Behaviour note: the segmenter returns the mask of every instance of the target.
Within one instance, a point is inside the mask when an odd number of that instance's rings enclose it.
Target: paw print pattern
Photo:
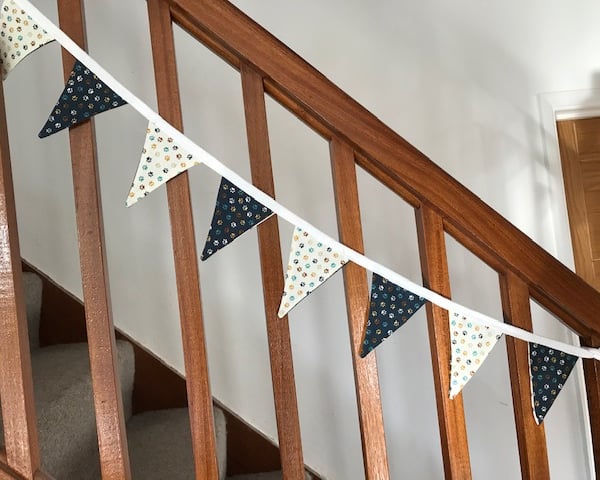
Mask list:
[[[30,53],[55,39],[44,30],[22,9],[12,0],[4,0],[0,8],[0,66],[2,73],[2,79],[5,79],[10,71],[24,58]]]
[[[46,137],[66,128],[70,127],[89,119],[93,116],[125,104],[124,100],[107,86],[91,71],[77,59],[64,89],[46,123],[38,135],[41,138]]]
[[[151,121],[146,129],[146,136],[140,160],[126,203],[128,207],[132,205],[172,178],[186,170],[201,163],[177,144],[174,139],[165,134]]]
[[[271,216],[273,212],[222,176],[213,216],[205,245],[200,260],[205,260],[222,248],[228,245],[244,233],[257,225]]]
[[[449,312],[451,353],[450,396],[451,400],[459,393],[480,367],[501,336],[501,333],[487,326],[478,323],[454,312]]]
[[[558,350],[534,343],[529,343],[530,370],[534,415],[537,423],[540,425],[563,387],[568,377],[576,364],[578,357],[563,352]]]
[[[366,326],[364,338],[359,356],[364,357],[373,350],[399,328],[407,322],[409,318],[421,308],[425,302],[424,299],[403,288],[398,286],[377,274],[373,272],[370,306]]]
[[[279,318],[283,317],[304,298],[346,264],[349,260],[342,254],[335,251],[330,247],[321,242],[313,236],[299,227],[296,227],[293,235],[287,269],[285,275],[284,290],[278,314]]]

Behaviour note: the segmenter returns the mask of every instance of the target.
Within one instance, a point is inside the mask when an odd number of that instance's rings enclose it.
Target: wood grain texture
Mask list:
[[[4,446],[0,448],[0,480],[29,480],[33,478],[33,480],[54,480],[53,478],[41,469],[35,471],[32,477],[24,477],[13,470],[8,464],[7,456],[6,451]]]
[[[510,336],[506,336],[509,368],[511,382],[514,414],[519,448],[522,480],[542,480],[550,478],[550,474],[544,426],[537,425],[532,411],[531,388],[528,343]],[[509,272],[505,275],[500,275],[500,284],[504,322],[532,332],[532,325],[529,292],[526,284],[517,276]]]
[[[362,360],[359,355],[364,336],[369,305],[369,289],[366,270],[351,262],[343,270],[354,373],[363,453],[363,461],[366,479],[390,479],[387,457],[387,452],[376,357],[372,352]],[[340,241],[349,247],[362,253],[364,249],[355,161],[353,152],[347,144],[337,139],[333,139],[330,144],[330,152]]]
[[[124,480],[131,478],[118,367],[117,353],[112,319],[104,243],[103,223],[97,164],[94,126],[93,121],[87,121],[70,128],[69,135],[75,199],[75,204],[84,304],[85,308],[90,362],[101,467],[103,480]],[[84,11],[82,0],[59,0],[58,5],[60,28],[84,49],[86,45]],[[65,80],[69,78],[74,62],[74,58],[63,49],[63,68]]]
[[[282,469],[286,480],[302,480],[304,476],[304,466],[290,336],[288,317],[278,318],[277,314],[284,283],[279,231],[277,217],[273,216],[258,226],[258,235],[265,310],[277,425]],[[242,66],[242,86],[252,180],[255,186],[274,198],[275,193],[270,152],[266,112],[262,79],[260,75],[250,68]]]
[[[425,202],[441,214],[446,221],[477,245],[479,249],[502,266],[501,271],[513,271],[527,283],[537,301],[569,322],[570,327],[582,334],[591,333],[599,328],[597,313],[600,309],[600,297],[592,288],[464,187],[404,140],[297,55],[228,2],[221,0],[163,0],[170,4],[174,19],[194,36],[212,39],[209,46],[217,53],[227,57],[232,65],[243,63],[251,64],[264,76],[265,90],[313,128],[327,138],[335,136],[348,143],[355,152],[360,166],[378,178],[382,177],[401,185],[420,202]]]
[[[597,288],[600,288],[600,276],[596,276],[593,263],[593,250],[590,220],[588,208],[594,206],[586,204],[586,196],[585,179],[581,161],[582,156],[578,150],[577,128],[579,124],[577,120],[557,122],[557,127],[561,157],[562,168],[569,222],[576,270],[579,275]]]
[[[188,174],[184,172],[166,183],[169,209],[184,356],[196,480],[217,480],[219,476],[218,471],[212,403],[201,299],[199,273]],[[183,128],[172,25],[168,5],[158,0],[148,0],[148,9],[159,112],[163,118],[182,132]]]
[[[449,400],[450,368],[450,336],[448,311],[428,302],[426,304],[434,378],[443,461],[446,479],[461,480],[471,480],[471,471],[462,395],[457,395],[453,400]],[[451,294],[444,233],[441,216],[424,204],[416,213],[421,265],[424,286],[450,299]]]
[[[10,468],[27,479],[31,479],[40,465],[40,458],[33,391],[31,365],[21,269],[19,242],[6,117],[3,86],[0,84],[0,332],[0,393],[7,461]]]

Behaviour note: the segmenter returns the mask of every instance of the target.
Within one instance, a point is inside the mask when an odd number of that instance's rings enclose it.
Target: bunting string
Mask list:
[[[546,338],[504,323],[482,313],[470,309],[417,284],[397,273],[339,242],[315,227],[248,182],[195,143],[164,119],[118,81],[42,13],[29,0],[18,0],[19,4],[59,43],[72,55],[92,71],[111,89],[144,117],[167,135],[175,139],[182,148],[194,155],[194,160],[199,163],[203,163],[217,173],[226,178],[280,217],[314,236],[351,261],[448,311],[469,318],[497,331],[531,343],[544,345],[578,357],[600,360],[600,349],[577,346]]]

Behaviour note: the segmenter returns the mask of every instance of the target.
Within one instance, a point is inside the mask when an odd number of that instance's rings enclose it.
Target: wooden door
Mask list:
[[[600,118],[588,118],[584,119],[559,121],[557,124],[567,205],[575,262],[576,272],[595,288],[600,290]]]

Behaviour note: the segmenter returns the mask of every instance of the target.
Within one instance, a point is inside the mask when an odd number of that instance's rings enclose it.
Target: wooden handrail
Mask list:
[[[374,116],[291,50],[226,0],[164,0],[170,4],[173,17],[181,26],[236,68],[242,63],[253,65],[264,77],[265,91],[326,138],[338,137],[348,143],[357,154],[357,164],[399,193],[407,192],[405,199],[415,206],[415,202],[424,203],[442,217],[445,229],[474,253],[501,273],[511,272],[524,281],[533,298],[564,321],[571,328],[587,338],[600,331],[597,314],[600,310],[600,294],[480,199]]]

